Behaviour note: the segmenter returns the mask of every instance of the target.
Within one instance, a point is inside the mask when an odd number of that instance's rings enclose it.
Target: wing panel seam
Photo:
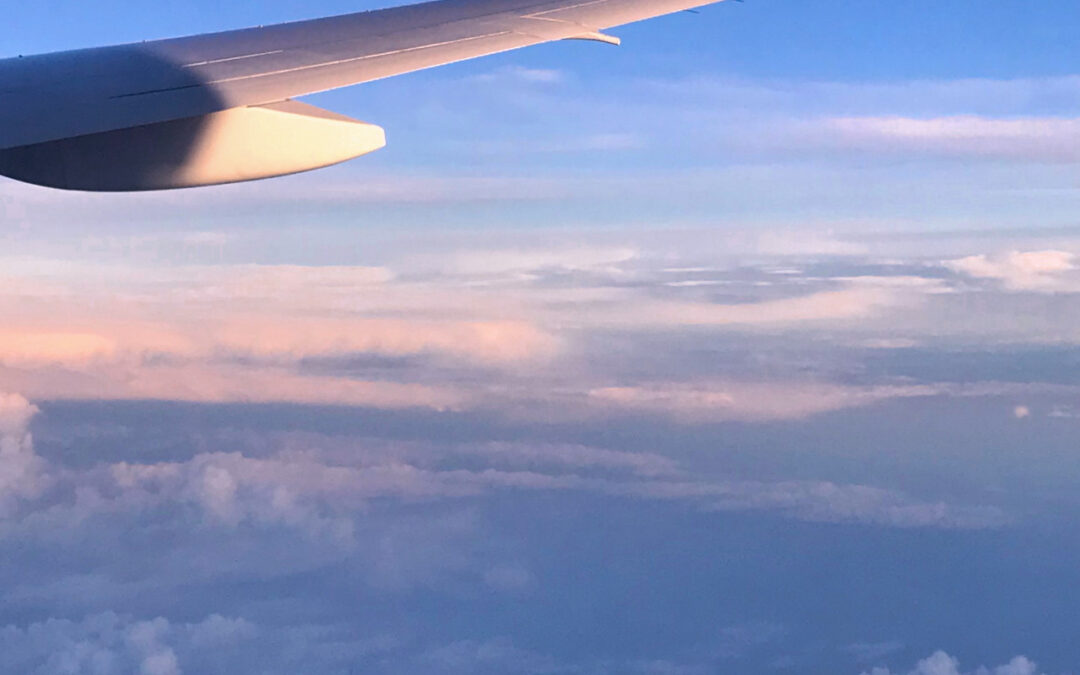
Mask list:
[[[243,81],[329,67],[407,53],[420,51],[496,37],[515,34],[515,31],[501,31],[499,32],[413,47],[350,58],[323,62],[298,67],[215,80],[204,83],[136,92],[112,96],[110,99],[120,99],[185,90]]]

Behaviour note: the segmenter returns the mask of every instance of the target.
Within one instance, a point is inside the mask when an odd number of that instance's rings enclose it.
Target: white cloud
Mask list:
[[[38,409],[21,396],[0,393],[0,518],[15,509],[21,501],[36,497],[45,489],[48,482],[45,462],[35,454],[28,426]]]
[[[1047,416],[1056,419],[1080,419],[1080,410],[1072,406],[1066,405],[1056,405]]]
[[[238,643],[244,640],[254,637],[258,631],[252,623],[242,618],[229,618],[214,614],[201,623],[189,627],[192,645],[197,648],[217,648]]]
[[[30,403],[22,396],[15,394],[6,394],[0,393],[0,437],[21,439],[26,433],[28,425],[32,418],[39,412],[38,408]]]
[[[127,632],[126,641],[139,660],[139,672],[143,675],[180,675],[180,668],[176,654],[173,649],[164,643],[171,628],[168,621],[162,618],[158,618],[151,621],[139,622],[130,627]]]
[[[1066,274],[1076,271],[1075,255],[1069,251],[1051,250],[1022,252],[1014,251],[997,256],[978,255],[944,262],[946,267],[960,273],[976,278],[997,280],[1002,282],[1005,287],[1014,290],[1052,292],[1077,288],[1077,279]]]
[[[1012,659],[1009,663],[993,668],[982,666],[972,670],[961,670],[960,661],[941,650],[920,661],[912,670],[907,671],[907,675],[1039,675],[1039,671],[1035,663],[1023,656],[1018,656]],[[863,673],[863,675],[894,675],[892,671],[886,668],[878,667]],[[897,671],[895,675],[901,675],[901,671]]]
[[[491,72],[469,78],[469,81],[483,83],[504,82],[508,81],[529,84],[558,84],[564,82],[567,75],[562,71],[554,69],[531,68],[520,66],[509,66]]]
[[[1006,119],[1029,113],[1034,101],[1058,101],[1067,109],[1080,102],[1080,77],[1072,75],[1057,77],[1037,77],[1002,79],[980,78],[936,79],[878,82],[753,80],[736,78],[699,77],[672,80],[653,80],[644,84],[653,97],[662,95],[664,101],[677,97],[716,109],[721,102],[737,108],[734,103],[757,110],[816,112],[835,110],[855,111],[856,116],[878,117],[898,111],[923,119],[945,116],[951,117],[977,110],[986,116],[995,115]]]
[[[640,410],[669,415],[678,419],[693,421],[743,420],[762,421],[806,418],[814,415],[843,409],[867,406],[890,399],[941,395],[941,388],[919,385],[862,387],[810,382],[760,382],[714,381],[688,384],[676,382],[634,386],[597,388],[589,392],[589,403],[614,410]]]
[[[635,248],[626,246],[603,247],[574,246],[562,248],[502,249],[457,251],[431,258],[415,258],[413,263],[425,267],[430,267],[454,274],[473,276],[502,275],[523,275],[548,270],[580,271],[585,270],[609,270],[621,264],[637,259],[640,254]]]
[[[111,508],[146,509],[168,501],[197,505],[211,525],[235,528],[243,524],[264,527],[290,526],[313,536],[328,536],[348,543],[351,539],[350,515],[361,512],[371,499],[397,499],[409,502],[466,498],[508,490],[596,493],[613,497],[683,502],[692,507],[729,511],[775,511],[800,520],[834,523],[861,523],[904,528],[982,529],[1003,526],[1008,520],[1000,510],[988,507],[969,507],[918,501],[898,492],[859,485],[840,485],[826,482],[796,481],[770,483],[695,479],[685,475],[644,480],[584,476],[574,473],[544,473],[487,469],[472,471],[457,469],[433,470],[402,463],[342,466],[324,463],[315,452],[259,459],[221,453],[200,455],[187,462],[152,465],[118,464],[110,469],[114,484],[101,486],[102,494],[114,494]]]
[[[193,652],[204,648],[222,646],[222,640],[208,641],[207,636],[223,637],[234,644],[255,636],[254,626],[243,619],[228,619],[214,614],[201,623],[177,624],[160,617],[149,620],[140,620],[110,612],[90,616],[80,621],[53,619],[21,627],[15,626],[0,627],[0,671],[7,672],[54,674],[65,673],[95,675],[180,675],[184,672],[179,653],[185,653],[194,660]]]
[[[975,79],[873,83],[755,81],[705,78],[650,83],[646,92],[666,102],[667,109],[650,103],[639,104],[639,116],[661,128],[678,118],[703,130],[693,138],[696,144],[712,148],[720,146],[764,156],[791,156],[792,152],[834,155],[838,152],[871,153],[880,158],[899,154],[926,158],[955,157],[967,160],[1073,162],[1080,160],[1080,120],[1072,115],[1080,98],[1076,77],[1003,80]],[[1033,108],[1049,108],[1060,112],[1034,116]]]
[[[593,469],[626,470],[640,476],[653,477],[675,475],[679,473],[678,464],[670,458],[658,454],[624,452],[578,445],[561,445],[518,443],[488,443],[455,446],[454,450],[466,455],[479,456],[492,465],[524,467],[556,467],[585,470]]]
[[[817,133],[822,144],[880,152],[915,152],[921,154],[1045,161],[1080,162],[1080,120],[1047,118],[999,119],[967,115],[926,119],[900,117],[845,117],[829,118],[813,125],[818,129],[806,131],[808,139]]]
[[[209,529],[288,529],[335,547],[352,548],[362,515],[375,500],[409,503],[458,500],[510,491],[592,493],[616,498],[681,502],[698,510],[773,511],[792,518],[814,522],[857,523],[906,528],[982,529],[1003,526],[1009,520],[999,509],[922,501],[894,491],[860,485],[846,485],[820,481],[753,482],[692,475],[674,461],[657,455],[575,446],[511,444],[481,444],[466,451],[460,446],[406,444],[403,452],[388,451],[385,446],[368,451],[363,442],[320,448],[316,438],[311,444],[289,444],[259,458],[236,452],[205,452],[183,461],[144,464],[121,462],[76,470],[46,463],[34,453],[29,435],[18,437],[19,479],[9,485],[7,530],[59,532],[99,517],[118,518],[152,512],[195,513]],[[486,465],[467,469],[455,467],[451,459],[464,456],[487,459]],[[29,404],[16,399],[12,416],[26,423]],[[497,573],[492,583],[507,583],[509,575]]]
[[[745,303],[727,304],[689,301],[676,299],[665,300],[625,298],[608,306],[597,306],[583,320],[599,325],[645,328],[659,326],[690,326],[741,327],[776,326],[849,321],[874,315],[885,309],[919,300],[919,294],[910,292],[906,289],[889,288],[860,283],[854,283],[839,290],[820,291],[794,297]]]
[[[778,512],[798,520],[826,523],[857,523],[900,528],[934,528],[969,530],[992,529],[1007,525],[1010,521],[1000,509],[993,507],[970,507],[921,501],[896,491],[861,485],[844,485],[823,481],[789,481],[772,483],[746,481],[709,483],[675,482],[610,486],[607,492],[659,499],[675,499],[701,503],[706,508],[725,511],[761,510]]]

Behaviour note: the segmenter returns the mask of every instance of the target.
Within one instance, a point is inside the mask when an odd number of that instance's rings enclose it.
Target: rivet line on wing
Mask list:
[[[184,68],[193,68],[229,62],[279,54],[284,53],[284,49],[269,51],[258,53],[204,61],[185,64],[180,67]]]
[[[206,85],[213,85],[273,76],[363,61],[388,56],[420,51],[457,44],[461,44],[490,38],[513,34],[513,31],[499,31],[499,32],[436,43],[427,45],[423,45],[345,59],[323,62],[263,73],[226,78],[210,81]]]
[[[553,9],[547,10],[524,16],[523,18],[532,18],[543,19],[545,14],[551,14],[595,5],[608,3],[610,0],[590,0],[572,5],[558,7]]]

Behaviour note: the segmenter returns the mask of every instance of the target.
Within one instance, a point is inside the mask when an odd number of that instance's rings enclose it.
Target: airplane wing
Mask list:
[[[88,154],[115,151],[117,162],[139,159],[115,147],[119,143],[173,146],[172,164],[197,154],[203,164],[221,161],[205,141],[208,136],[225,150],[236,131],[266,126],[265,133],[287,133],[296,122],[319,138],[331,129],[349,129],[360,141],[348,151],[382,145],[381,129],[289,101],[295,97],[550,41],[579,38],[618,43],[601,31],[611,27],[721,1],[717,0],[441,0],[403,7],[191,37],[0,60],[0,173],[31,182],[78,189],[152,189],[207,183],[190,176],[173,185],[163,173],[146,185],[80,185],[73,173],[98,171]],[[250,179],[248,165],[216,177],[213,183]],[[48,165],[58,156],[67,163],[39,181],[34,173],[50,173]],[[291,166],[296,158],[287,158],[273,169]],[[240,145],[250,147],[251,137]]]

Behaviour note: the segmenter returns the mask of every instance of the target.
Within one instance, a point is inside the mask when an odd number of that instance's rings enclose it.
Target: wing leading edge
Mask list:
[[[273,104],[296,97],[541,43],[566,39],[614,40],[602,32],[607,28],[722,1],[718,0],[438,0],[433,2],[321,19],[161,41],[0,60],[0,151],[211,115],[235,108]]]

